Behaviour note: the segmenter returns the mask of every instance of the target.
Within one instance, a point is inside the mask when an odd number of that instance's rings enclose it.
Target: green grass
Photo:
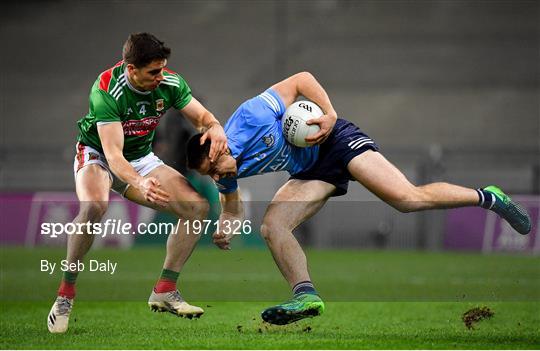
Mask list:
[[[25,302],[2,304],[2,348],[100,349],[104,348],[123,349],[268,349],[360,349],[364,348],[431,349],[474,349],[478,348],[505,349],[538,348],[540,344],[538,311],[539,303],[489,303],[495,314],[493,319],[480,322],[475,330],[467,330],[459,318],[466,309],[478,304],[464,303],[423,303],[401,302],[372,303],[362,302],[348,303],[340,302],[328,303],[326,312],[323,316],[283,327],[263,325],[258,314],[267,304],[262,303],[216,302],[206,308],[206,314],[199,320],[186,320],[167,314],[151,313],[143,302],[81,302],[75,306],[69,331],[64,335],[52,335],[47,332],[45,322],[49,304]]]
[[[289,297],[289,290],[266,250],[244,250],[225,252],[212,249],[197,249],[180,277],[181,292],[192,302],[196,301],[207,311],[200,320],[181,319],[169,314],[151,313],[146,305],[146,300],[159,272],[164,253],[163,249],[97,250],[90,253],[89,258],[119,262],[116,274],[84,272],[79,277],[77,298],[68,332],[64,335],[50,335],[46,327],[46,320],[60,277],[60,272],[50,275],[39,270],[40,259],[61,260],[65,250],[7,248],[0,248],[1,283],[0,298],[0,348],[5,349],[353,349],[538,349],[540,345],[540,258],[528,256],[401,252],[339,251],[308,251],[312,277],[327,304],[324,316],[282,327],[263,324],[259,313],[266,307]],[[460,317],[469,308],[486,305],[496,313],[493,318],[479,322],[474,330],[466,329]]]

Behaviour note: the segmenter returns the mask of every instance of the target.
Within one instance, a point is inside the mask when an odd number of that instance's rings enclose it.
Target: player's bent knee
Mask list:
[[[287,228],[282,225],[278,225],[264,221],[263,222],[260,228],[261,235],[262,237],[267,243],[271,243],[278,236],[283,232],[287,230]]]
[[[85,222],[98,222],[102,219],[106,212],[108,208],[108,201],[85,201],[81,202],[78,216],[77,216],[80,221]]]
[[[391,200],[389,202],[394,208],[403,213],[409,213],[419,211],[425,209],[427,206],[426,198],[422,191],[419,187],[415,187],[403,192],[398,194]]]
[[[267,224],[263,223],[260,228],[260,232],[262,237],[265,241],[269,241],[271,237],[271,232],[272,232],[271,228]]]
[[[403,198],[402,199],[396,200],[391,201],[390,204],[397,210],[402,213],[408,213],[413,212],[415,211],[415,207],[413,201],[415,200]]]
[[[202,219],[206,219],[208,215],[210,208],[209,202],[206,200],[200,200],[202,201],[197,201],[194,211],[197,218]]]
[[[411,204],[405,203],[401,203],[401,202],[399,203],[393,203],[392,206],[397,210],[402,213],[409,213],[414,212],[417,210]]]
[[[185,201],[180,204],[173,209],[174,214],[179,217],[189,220],[201,220],[206,219],[209,212],[210,206],[207,200],[203,198],[199,198],[189,201]]]

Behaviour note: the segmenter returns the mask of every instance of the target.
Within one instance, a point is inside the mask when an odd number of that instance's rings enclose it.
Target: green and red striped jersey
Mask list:
[[[123,155],[129,161],[143,157],[151,152],[151,146],[155,133],[155,129],[159,123],[160,119],[169,108],[173,107],[180,110],[190,102],[192,97],[190,88],[184,79],[176,73],[164,68],[164,79],[155,90],[143,92],[136,90],[127,79],[126,64],[122,61],[100,74],[92,87],[89,98],[89,113],[77,122],[79,131],[77,139],[80,143],[90,146],[102,152],[103,151],[97,128],[98,123],[121,122],[124,133],[124,140]]]

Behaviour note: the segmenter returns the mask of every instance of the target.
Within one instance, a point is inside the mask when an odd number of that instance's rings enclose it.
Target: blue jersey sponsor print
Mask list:
[[[224,128],[227,136],[229,147],[237,163],[237,176],[233,178],[223,178],[216,183],[221,193],[230,193],[236,190],[238,186],[236,179],[271,172],[286,171],[293,175],[306,170],[313,166],[317,159],[320,146],[301,148],[294,146],[287,142],[282,132],[281,120],[285,110],[285,106],[279,95],[271,88],[261,94],[243,103],[231,116]]]

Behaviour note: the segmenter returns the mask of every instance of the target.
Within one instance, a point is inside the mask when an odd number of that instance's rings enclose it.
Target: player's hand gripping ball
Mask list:
[[[309,119],[318,118],[324,114],[320,107],[311,101],[297,101],[289,106],[284,113],[282,120],[282,126],[283,134],[290,143],[299,147],[305,147],[309,145],[305,142],[305,138],[321,130],[317,124],[310,125],[305,124]]]

